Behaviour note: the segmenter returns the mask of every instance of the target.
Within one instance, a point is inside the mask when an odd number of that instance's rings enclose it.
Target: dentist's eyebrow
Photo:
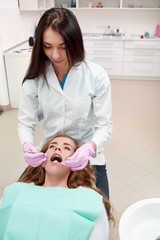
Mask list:
[[[43,41],[43,43],[48,45],[51,46],[52,46],[52,44],[45,41]],[[63,42],[58,45],[62,46],[66,44],[65,43]]]

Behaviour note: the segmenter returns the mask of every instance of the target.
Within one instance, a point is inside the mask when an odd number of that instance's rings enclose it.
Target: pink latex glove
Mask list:
[[[23,146],[24,155],[24,159],[27,164],[33,167],[36,167],[42,164],[46,159],[46,157],[44,153],[40,152],[38,152],[36,148],[29,142],[25,142]]]
[[[71,168],[73,171],[78,170],[80,170],[86,167],[88,163],[88,160],[89,156],[93,156],[95,153],[95,151],[91,143],[87,143],[78,148],[72,156],[68,158],[64,161],[61,163],[66,166],[71,167]]]

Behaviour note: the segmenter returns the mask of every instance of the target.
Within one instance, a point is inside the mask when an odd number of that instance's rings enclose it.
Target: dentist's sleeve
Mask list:
[[[96,88],[95,95],[93,101],[94,124],[94,126],[95,132],[91,140],[92,141],[96,143],[97,149],[100,152],[103,145],[110,137],[112,133],[112,119],[111,121],[112,115],[112,108],[111,89],[111,85],[110,80],[107,74],[103,68],[99,72],[96,77]]]
[[[22,145],[27,141],[27,142],[31,142],[33,145],[34,139],[35,129],[38,122],[38,104],[39,106],[37,92],[35,82],[34,80],[25,80],[27,81],[23,83],[21,95],[18,113],[18,132],[20,141]]]

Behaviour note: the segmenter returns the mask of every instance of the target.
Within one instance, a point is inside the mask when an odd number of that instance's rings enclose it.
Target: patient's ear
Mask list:
[[[46,165],[45,161],[46,162],[45,160],[42,164],[43,169]]]
[[[42,164],[42,167],[45,167],[46,163],[44,162],[46,162],[45,160]],[[44,155],[45,153],[45,157],[47,157],[47,153],[45,151]]]

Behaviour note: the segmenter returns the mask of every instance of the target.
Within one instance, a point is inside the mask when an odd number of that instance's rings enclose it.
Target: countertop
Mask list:
[[[26,42],[23,42],[5,51],[4,53],[5,57],[7,55],[15,54],[16,55],[23,55],[21,54],[28,56],[30,56],[32,49],[32,47],[30,47],[28,41],[24,41]]]
[[[132,34],[118,35],[120,36],[113,35],[109,35],[98,33],[84,33],[83,35],[83,39],[86,40],[90,40],[88,39],[94,40],[98,39],[103,40],[126,40],[131,41],[135,40],[144,41],[160,41],[160,37],[157,37],[153,35],[148,38],[142,37],[141,39],[141,35]]]
[[[115,41],[119,40],[124,41],[131,41],[135,40],[142,41],[156,41],[160,42],[160,37],[153,36],[149,38],[140,38],[140,35],[131,35],[113,36],[108,36],[103,34],[97,33],[86,33],[84,34],[83,35],[83,39],[86,40],[98,40]],[[29,46],[28,40],[26,40],[26,41],[19,44],[5,51],[4,54],[4,56],[13,54],[17,56],[19,55],[19,56],[23,55],[24,56],[30,56],[32,49],[33,48]]]

